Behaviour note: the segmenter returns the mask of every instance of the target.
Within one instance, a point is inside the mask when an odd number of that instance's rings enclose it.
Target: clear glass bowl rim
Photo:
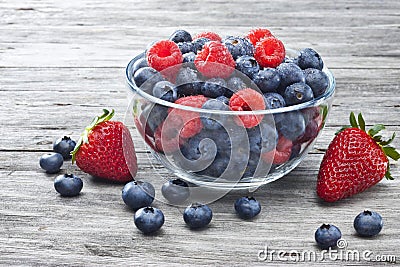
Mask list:
[[[128,64],[125,71],[126,77],[126,81],[131,90],[153,103],[168,107],[197,112],[202,113],[212,114],[233,115],[237,116],[240,115],[256,115],[275,114],[288,112],[292,111],[301,110],[307,108],[318,106],[324,103],[328,100],[334,95],[336,82],[334,77],[331,71],[324,65],[323,71],[327,74],[329,81],[329,86],[325,93],[317,98],[300,104],[275,109],[271,109],[248,111],[228,111],[214,110],[204,109],[181,105],[166,101],[153,96],[145,92],[138,87],[136,85],[132,79],[132,68],[134,63],[139,59],[144,56],[144,52],[143,52],[132,59]],[[287,51],[291,53],[298,53],[298,51],[296,50],[286,48]]]

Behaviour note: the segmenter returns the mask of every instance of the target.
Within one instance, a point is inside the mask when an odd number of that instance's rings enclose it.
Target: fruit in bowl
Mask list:
[[[132,94],[133,114],[137,129],[154,155],[165,166],[182,179],[195,184],[213,187],[246,188],[258,186],[282,177],[298,165],[312,147],[325,122],[330,109],[335,87],[334,77],[324,64],[321,57],[315,50],[308,48],[298,51],[285,48],[282,42],[266,29],[254,29],[244,36],[228,36],[222,39],[217,33],[205,32],[192,36],[189,32],[182,30],[175,31],[169,39],[155,42],[148,47],[145,52],[133,58],[126,68],[127,84]]]

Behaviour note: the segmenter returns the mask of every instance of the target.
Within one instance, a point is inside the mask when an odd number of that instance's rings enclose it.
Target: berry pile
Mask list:
[[[214,32],[204,32],[193,35],[184,30],[177,30],[166,40],[162,40],[152,43],[143,55],[133,65],[133,82],[143,91],[162,100],[173,103],[213,111],[209,113],[203,113],[178,109],[152,103],[144,103],[141,107],[140,115],[136,120],[137,127],[149,145],[158,152],[171,155],[179,154],[175,161],[179,166],[181,156],[208,167],[196,171],[189,166],[180,166],[197,174],[215,177],[223,175],[240,174],[242,178],[255,176],[256,169],[262,170],[263,165],[282,164],[299,155],[304,143],[309,144],[314,140],[322,126],[322,116],[320,108],[305,109],[273,115],[254,114],[250,111],[281,108],[304,103],[320,97],[325,93],[329,85],[329,78],[323,70],[323,61],[317,52],[309,47],[300,51],[296,57],[288,57],[283,43],[267,29],[252,29],[246,36],[228,36],[224,38]],[[245,115],[235,116],[219,114],[214,111],[249,111]],[[237,164],[227,172],[227,166],[234,159]],[[210,138],[214,144],[200,141]],[[271,119],[275,121],[276,127],[271,127]],[[238,147],[233,144],[238,142],[244,144]]]

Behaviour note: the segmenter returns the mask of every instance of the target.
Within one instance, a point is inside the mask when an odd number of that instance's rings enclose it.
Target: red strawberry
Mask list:
[[[361,114],[358,115],[358,123],[353,112],[350,117],[351,126],[346,128],[339,132],[330,144],[326,152],[321,164],[318,176],[317,187],[317,193],[319,197],[329,202],[333,202],[348,197],[365,190],[376,184],[386,176],[387,179],[393,179],[390,174],[388,157],[398,161],[400,155],[393,147],[388,146],[394,138],[395,134],[387,141],[383,141],[381,136],[376,134],[385,128],[382,124],[376,125],[366,133],[365,128],[365,123]]]
[[[110,121],[114,114],[114,110],[110,111],[104,109],[104,115],[94,118],[91,124],[85,128],[72,154],[72,162],[76,162],[77,166],[83,171],[91,175],[113,181],[124,182],[132,180],[135,176],[137,171],[137,160],[133,143],[132,138],[128,129],[122,122],[114,121]]]

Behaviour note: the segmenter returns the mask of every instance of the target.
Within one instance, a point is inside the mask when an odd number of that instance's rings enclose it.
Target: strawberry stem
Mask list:
[[[88,137],[93,128],[102,123],[111,119],[114,115],[114,109],[110,109],[112,110],[110,111],[106,109],[103,109],[103,114],[100,116],[96,116],[92,121],[85,129],[81,135],[74,149],[71,153],[72,157],[72,163],[76,162],[75,161],[76,154],[84,143],[89,143]]]

